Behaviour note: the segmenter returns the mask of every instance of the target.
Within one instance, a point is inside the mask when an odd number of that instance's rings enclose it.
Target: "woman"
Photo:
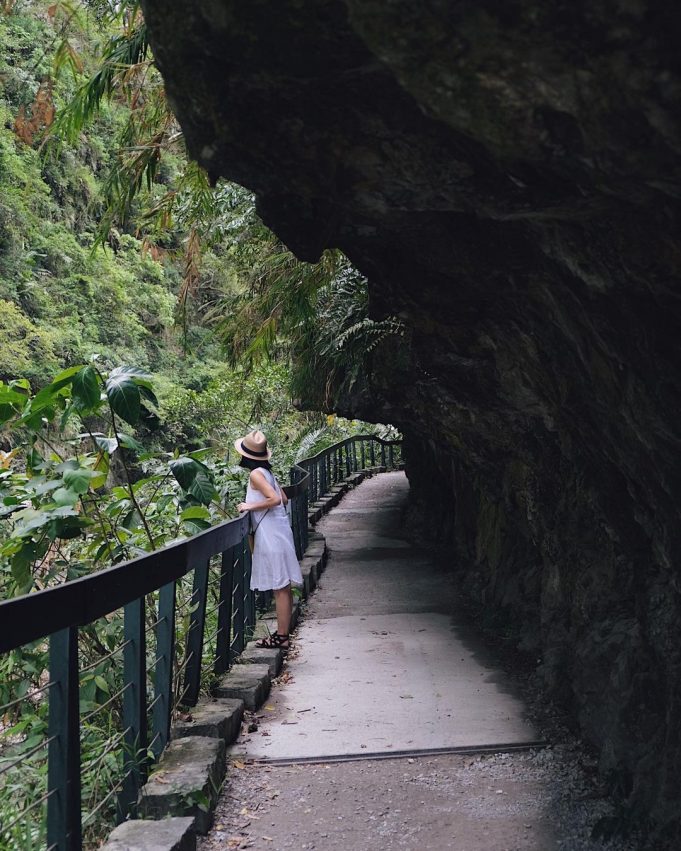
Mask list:
[[[250,586],[252,590],[272,590],[274,594],[277,620],[277,631],[256,643],[260,647],[288,649],[293,598],[290,584],[302,585],[303,581],[285,508],[288,500],[273,475],[269,461],[271,455],[264,433],[256,430],[237,440],[234,445],[241,458],[240,465],[251,470],[245,502],[238,504],[238,512],[251,512],[251,527],[255,532],[255,544],[252,556],[252,570]]]

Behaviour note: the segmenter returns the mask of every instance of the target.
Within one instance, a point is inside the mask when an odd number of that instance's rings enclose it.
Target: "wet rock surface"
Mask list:
[[[192,153],[214,177],[224,175],[255,190],[262,218],[304,259],[315,260],[324,247],[341,247],[369,279],[372,316],[397,315],[408,329],[405,337],[376,348],[365,383],[335,390],[338,412],[397,425],[405,433],[408,470],[415,498],[427,511],[427,536],[445,541],[453,573],[495,627],[537,658],[548,694],[563,703],[599,753],[600,776],[625,802],[633,820],[651,818],[658,848],[680,836],[678,771],[681,758],[681,632],[679,422],[680,329],[681,70],[678,50],[680,17],[673,4],[651,0],[629,3],[495,2],[260,2],[144,0],[154,50]]]

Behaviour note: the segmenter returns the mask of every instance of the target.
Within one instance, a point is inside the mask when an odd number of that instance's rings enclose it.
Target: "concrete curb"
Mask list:
[[[244,712],[244,701],[240,699],[229,698],[225,699],[202,700],[190,712],[191,720],[175,722],[171,730],[171,740],[193,736],[198,736],[223,739],[226,744],[231,744],[238,736]]]
[[[242,700],[247,710],[255,711],[260,707],[269,694],[271,683],[268,664],[245,664],[243,665],[235,665],[223,678],[213,691],[214,695],[219,698],[234,698]]]
[[[280,673],[283,663],[284,654],[282,650],[274,648],[263,648],[257,647],[254,641],[248,644],[246,648],[236,660],[236,664],[248,664],[268,665],[270,679],[274,679]]]
[[[149,851],[196,851],[196,834],[193,829],[194,819],[190,817],[170,817],[158,821],[138,820],[123,822],[111,833],[106,843],[101,847],[100,851]]]
[[[220,787],[226,771],[225,756],[225,742],[221,739],[209,737],[192,736],[171,741],[142,790],[138,804],[138,811],[143,818],[157,820],[170,816],[192,817],[194,832],[205,835],[213,823],[213,815]]]

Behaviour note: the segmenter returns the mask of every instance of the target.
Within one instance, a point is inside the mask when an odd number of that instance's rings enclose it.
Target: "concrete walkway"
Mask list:
[[[408,487],[403,474],[388,473],[364,482],[321,522],[331,555],[320,586],[312,597],[283,674],[265,704],[249,720],[254,730],[235,743],[211,833],[197,842],[199,851],[246,849],[274,851],[442,851],[631,851],[636,846],[602,844],[589,836],[597,818],[612,816],[612,809],[586,777],[579,749],[568,743],[537,749],[500,748],[489,753],[486,746],[528,742],[537,736],[523,716],[523,706],[502,673],[495,669],[478,646],[451,621],[451,589],[446,573],[408,544],[402,527]],[[463,746],[482,753],[454,751]]]
[[[479,749],[532,742],[538,736],[523,717],[523,707],[503,677],[453,624],[450,584],[446,573],[408,543],[401,529],[409,485],[403,473],[386,473],[368,480],[353,491],[318,525],[331,551],[327,568],[299,630],[288,668],[289,682],[272,691],[258,733],[236,743],[232,751],[250,759],[267,760],[325,759],[461,748]]]

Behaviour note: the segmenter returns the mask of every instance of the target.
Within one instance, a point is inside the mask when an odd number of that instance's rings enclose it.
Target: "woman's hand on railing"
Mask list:
[[[247,512],[251,510],[251,508],[247,503],[243,502],[242,502],[237,505],[237,510],[239,514]]]

